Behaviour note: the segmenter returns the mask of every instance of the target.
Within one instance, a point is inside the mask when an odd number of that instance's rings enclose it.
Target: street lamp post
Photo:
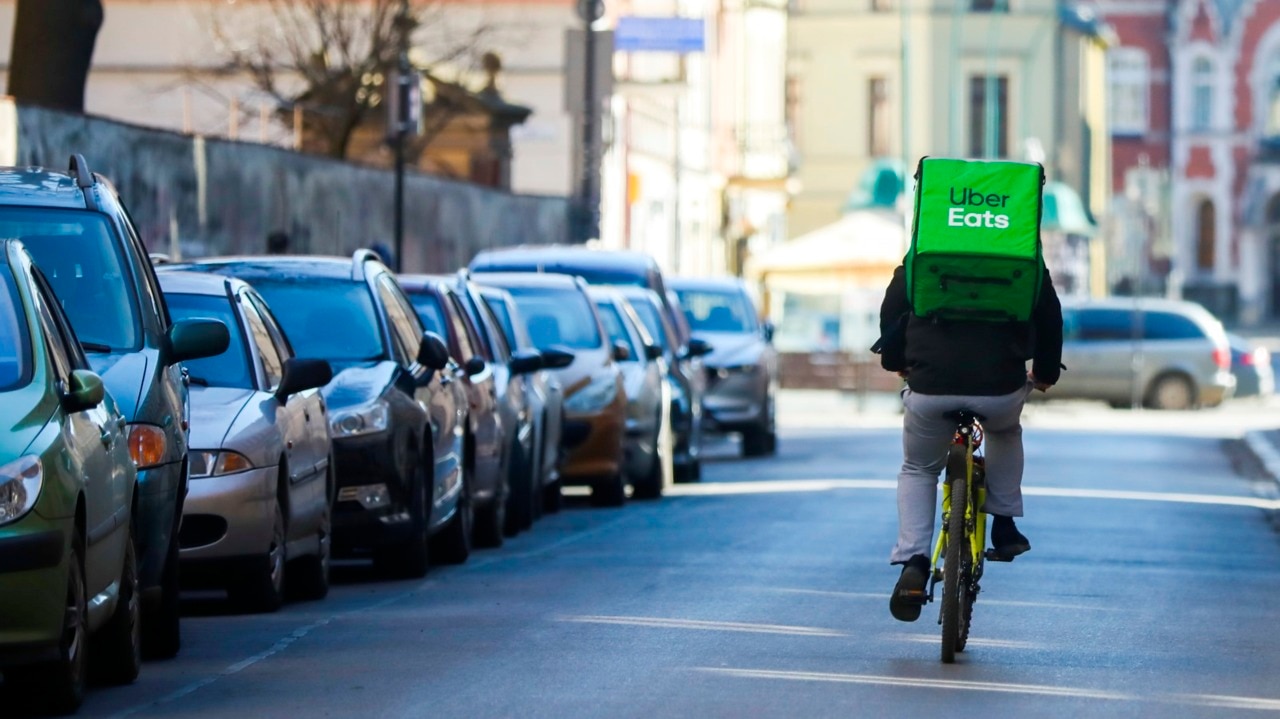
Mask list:
[[[394,266],[398,272],[404,271],[404,207],[406,160],[406,143],[410,134],[416,134],[421,115],[420,78],[410,65],[409,56],[409,39],[412,23],[409,13],[409,0],[401,0],[395,23],[398,50],[396,70],[393,79],[393,91],[389,96],[388,139],[394,152],[394,191],[393,223]]]
[[[597,96],[596,39],[593,24],[604,15],[604,0],[578,0],[577,11],[584,24],[584,58],[582,130],[582,163],[579,192],[580,223],[577,238],[580,243],[598,237],[599,227],[599,197],[598,182],[599,176],[600,108]]]

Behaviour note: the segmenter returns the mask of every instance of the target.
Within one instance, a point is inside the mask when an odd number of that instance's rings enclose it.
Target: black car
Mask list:
[[[705,384],[701,357],[710,352],[712,348],[702,340],[694,338],[676,299],[664,280],[663,273],[652,256],[636,251],[591,249],[580,246],[547,245],[518,247],[482,251],[471,261],[469,268],[476,280],[483,282],[481,273],[526,272],[556,273],[576,276],[591,284],[647,289],[653,292],[659,309],[671,329],[668,341],[671,353],[673,401],[671,413],[675,442],[675,481],[695,481],[700,478],[702,389]],[[645,321],[652,335],[655,328]]]
[[[174,268],[219,273],[247,281],[266,299],[298,355],[328,360],[336,376],[322,391],[328,409],[336,469],[337,496],[333,514],[333,551],[335,556],[371,556],[381,569],[400,576],[421,576],[427,570],[429,546],[447,561],[464,561],[469,551],[464,466],[467,410],[465,396],[446,369],[450,361],[447,346],[437,334],[426,332],[393,273],[370,251],[357,251],[352,258],[286,257],[216,258]]]
[[[86,352],[93,371],[98,373],[127,421],[128,443],[138,474],[135,545],[144,615],[144,646],[149,657],[174,656],[180,648],[178,530],[189,480],[187,387],[181,365],[182,361],[223,353],[230,339],[223,323],[199,320],[172,322],[147,253],[117,193],[106,179],[91,172],[83,156],[75,155],[65,173],[36,168],[0,168],[0,236],[21,240],[54,290]]]

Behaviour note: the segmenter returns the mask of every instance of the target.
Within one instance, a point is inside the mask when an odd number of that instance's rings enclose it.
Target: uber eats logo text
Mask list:
[[[1010,217],[1006,214],[997,214],[988,209],[981,212],[973,211],[965,211],[969,208],[1005,208],[1010,198],[1009,194],[984,194],[968,187],[958,188],[952,186],[950,190],[950,201],[952,205],[962,205],[957,207],[951,207],[948,213],[948,225],[952,227],[981,227],[1003,229],[1010,227]]]

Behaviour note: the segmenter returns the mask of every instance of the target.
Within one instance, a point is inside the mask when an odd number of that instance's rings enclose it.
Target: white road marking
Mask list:
[[[959,680],[932,679],[875,675],[722,668],[696,666],[693,670],[738,678],[877,685],[1038,695],[1125,701],[1137,700],[1136,695],[1092,689],[1041,685]]]
[[[967,641],[967,646],[976,646],[989,648],[1022,649],[1026,650],[1035,649],[1045,649],[1046,645],[1039,643],[1025,641],[970,637]],[[891,640],[935,645],[940,644],[941,639],[940,635],[904,634],[889,634],[884,637]]]
[[[774,634],[821,637],[845,637],[845,633],[823,628],[768,624],[647,617],[583,615],[559,617],[559,621],[581,623],[619,625],[658,628],[665,628]]]
[[[1092,605],[1016,600],[986,599],[985,596],[978,601],[980,606],[992,605],[1018,607],[1057,609],[1072,611],[1093,611],[1104,612],[1123,611],[1119,608]],[[760,587],[755,589],[759,591],[855,599],[866,599],[880,601],[888,601],[889,592],[849,592],[795,588]]]

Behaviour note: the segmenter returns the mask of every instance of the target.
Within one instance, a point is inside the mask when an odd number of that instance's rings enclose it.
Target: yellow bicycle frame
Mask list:
[[[980,566],[985,547],[986,515],[979,508],[984,505],[986,492],[985,485],[974,489],[974,447],[972,434],[966,437],[966,487],[969,493],[969,500],[966,504],[966,520],[965,525],[970,545],[972,566],[976,567]],[[948,540],[948,519],[950,511],[952,483],[943,481],[942,523],[931,561],[935,577],[939,576],[940,571],[939,562],[944,555]]]

